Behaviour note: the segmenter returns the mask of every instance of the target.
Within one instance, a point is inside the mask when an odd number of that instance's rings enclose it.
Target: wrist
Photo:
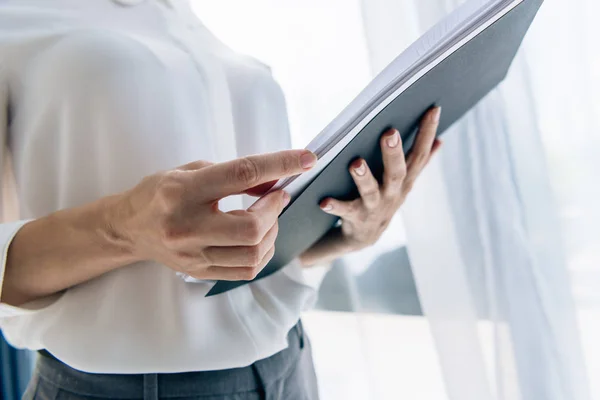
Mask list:
[[[324,237],[299,256],[299,260],[303,267],[310,267],[316,264],[327,262],[330,262],[346,254],[359,250],[358,244],[347,238],[343,233],[341,228],[334,228],[327,233]]]
[[[128,213],[126,203],[125,196],[121,194],[103,198],[100,202],[99,207],[100,218],[99,233],[102,238],[111,246],[115,247],[130,263],[142,261],[142,257],[139,257],[136,251],[135,241],[126,228],[126,222]]]
[[[350,253],[361,250],[364,248],[363,244],[344,234],[341,227],[335,227],[330,233],[332,240],[335,244],[336,248],[339,253],[344,254]]]

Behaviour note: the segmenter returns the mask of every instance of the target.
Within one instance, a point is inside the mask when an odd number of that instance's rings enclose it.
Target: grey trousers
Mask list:
[[[115,374],[90,374],[75,370],[47,354],[39,356],[34,374],[23,399],[28,400],[133,399],[156,400],[160,399],[189,400],[318,400],[318,391],[316,377],[312,360],[311,347],[300,322],[288,335],[289,344],[288,348],[268,358],[258,361],[247,367],[227,370],[164,374],[119,375]]]

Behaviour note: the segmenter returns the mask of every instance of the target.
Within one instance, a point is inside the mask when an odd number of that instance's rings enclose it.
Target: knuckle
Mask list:
[[[358,201],[354,201],[349,204],[349,210],[351,214],[357,214],[361,212],[362,210],[362,206],[360,202]]]
[[[251,245],[255,245],[259,244],[262,239],[260,218],[254,216],[250,216],[245,224],[244,223],[243,229],[242,236],[245,241]]]
[[[163,213],[170,214],[174,212],[179,206],[181,204],[185,194],[185,185],[180,171],[174,170],[161,174],[157,186],[156,193],[156,197]]]
[[[162,173],[161,174],[159,182],[160,185],[166,187],[172,187],[173,185],[180,184],[184,175],[182,171],[178,170],[170,170]]]
[[[378,188],[371,188],[364,192],[363,197],[369,200],[376,200],[379,198],[380,194],[380,192]]]
[[[389,188],[384,193],[384,197],[386,202],[390,203],[395,204],[399,201],[402,196],[402,188],[403,187],[399,186],[398,187],[394,186]]]
[[[197,265],[212,265],[216,264],[214,255],[211,253],[210,249],[206,248],[202,251],[202,252],[200,256],[195,260]]]
[[[262,259],[261,250],[259,246],[254,246],[248,248],[246,256],[248,264],[248,266],[255,267],[260,265]]]
[[[176,251],[175,254],[175,258],[178,264],[184,266],[196,265],[197,258],[191,254],[183,251]]]
[[[358,213],[356,218],[361,224],[362,225],[367,225],[371,217],[371,214],[367,212],[361,212],[359,213]]]
[[[275,252],[275,247],[273,246],[267,253],[267,254],[262,262],[262,267],[266,266],[271,260],[274,256]]]
[[[389,182],[394,183],[398,183],[402,181],[406,178],[407,170],[406,171],[406,166],[401,167],[403,168],[398,168],[396,171],[390,172],[389,177]]]
[[[248,268],[243,268],[240,274],[241,276],[240,278],[243,280],[247,280],[249,281],[255,279],[260,271],[260,269],[256,267],[246,267]]]
[[[260,174],[258,166],[255,161],[249,158],[241,158],[234,169],[234,174],[233,179],[244,183],[250,185],[252,185],[258,182]]]

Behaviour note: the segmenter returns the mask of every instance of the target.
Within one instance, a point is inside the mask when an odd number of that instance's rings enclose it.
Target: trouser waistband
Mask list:
[[[301,321],[288,333],[288,348],[270,357],[258,361],[247,367],[223,370],[159,374],[94,374],[78,371],[61,362],[45,350],[41,351],[36,368],[37,374],[57,387],[72,393],[87,396],[122,398],[165,398],[224,395],[261,390],[284,376],[297,364],[302,348],[306,345]]]

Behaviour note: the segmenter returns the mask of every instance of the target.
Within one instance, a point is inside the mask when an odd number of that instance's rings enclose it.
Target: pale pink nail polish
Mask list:
[[[392,135],[387,139],[387,143],[388,147],[393,148],[397,147],[399,143],[400,139],[398,131],[395,131],[393,135]]]
[[[311,152],[307,152],[300,157],[300,161],[302,168],[307,169],[311,168],[315,165],[317,161],[317,157],[312,153]]]
[[[364,176],[366,172],[366,166],[364,162],[361,162],[359,166],[354,168],[355,173],[360,176]]]

